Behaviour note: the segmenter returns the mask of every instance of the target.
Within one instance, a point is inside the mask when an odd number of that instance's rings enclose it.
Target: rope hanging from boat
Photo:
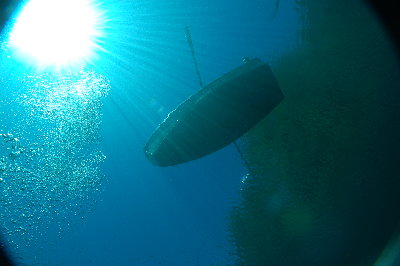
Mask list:
[[[201,78],[197,61],[195,55],[194,47],[193,42],[191,36],[190,30],[188,26],[186,26],[185,29],[185,33],[186,39],[188,43],[189,47],[191,51],[192,57],[194,63],[197,76],[200,87],[201,88],[203,88],[203,83]]]
[[[199,70],[199,69],[195,54],[194,47],[191,35],[190,30],[188,26],[185,26],[185,33],[186,39],[188,43],[192,56],[192,58],[194,63],[197,76],[200,87],[201,88],[203,88],[203,84]],[[249,164],[236,141],[233,142],[233,143],[241,158],[245,165],[245,166],[249,172],[250,173],[251,173],[250,169],[251,169]]]

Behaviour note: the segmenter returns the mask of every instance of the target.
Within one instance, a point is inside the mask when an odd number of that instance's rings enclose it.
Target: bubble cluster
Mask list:
[[[92,71],[81,71],[77,73],[49,74],[34,75],[12,78],[1,85],[8,88],[7,92],[0,96],[0,231],[13,241],[19,245],[33,245],[38,237],[51,228],[56,228],[60,231],[65,230],[71,219],[91,210],[99,197],[104,179],[101,169],[101,163],[106,159],[100,148],[100,127],[102,116],[102,101],[108,93],[110,86],[104,77]]]

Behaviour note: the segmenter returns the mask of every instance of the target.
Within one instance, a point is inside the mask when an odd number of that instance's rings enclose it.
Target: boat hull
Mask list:
[[[214,152],[233,142],[254,126],[277,106],[279,102],[283,99],[283,95],[269,66],[258,59],[251,59],[243,65],[224,75],[206,86],[197,93],[190,97],[169,114],[167,118],[162,122],[151,136],[144,149],[146,157],[154,164],[160,166],[170,166],[194,160]]]

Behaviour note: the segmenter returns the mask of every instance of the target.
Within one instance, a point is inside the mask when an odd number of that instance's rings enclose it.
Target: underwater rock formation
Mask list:
[[[230,228],[240,265],[372,265],[392,234],[400,219],[399,203],[400,197],[399,159],[400,114],[398,106],[399,98],[400,71],[394,49],[376,17],[361,1],[308,0],[297,2],[306,22],[303,31],[299,33],[302,43],[299,48],[273,64],[272,68],[285,96],[285,100],[267,117],[244,137],[242,148],[247,162],[250,166],[250,175],[246,180],[241,196],[241,202],[232,211]]]

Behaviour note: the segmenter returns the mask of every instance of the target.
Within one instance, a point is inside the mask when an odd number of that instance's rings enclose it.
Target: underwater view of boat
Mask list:
[[[400,265],[400,141],[400,108],[400,75],[398,30],[393,19],[383,20],[384,14],[367,4],[373,0],[217,1],[175,1],[162,3],[158,1],[36,0],[0,0],[0,265],[274,265],[279,266],[294,265]],[[189,67],[191,58],[195,69]]]
[[[170,166],[194,160],[216,151],[233,142],[254,126],[277,106],[284,96],[269,66],[265,63],[258,59],[245,60],[244,65],[240,66],[209,84],[190,97],[169,114],[167,118],[162,122],[150,138],[144,149],[147,158],[154,164],[160,166]]]

